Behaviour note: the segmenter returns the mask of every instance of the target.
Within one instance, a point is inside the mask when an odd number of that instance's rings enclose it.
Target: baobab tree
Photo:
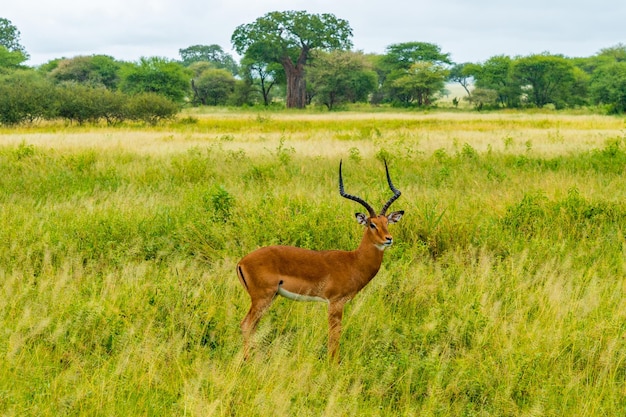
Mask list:
[[[284,12],[271,12],[259,18],[255,22],[237,27],[231,37],[231,41],[235,50],[249,60],[258,60],[266,62],[276,62],[281,64],[285,72],[287,87],[286,107],[291,108],[304,108],[306,104],[306,91],[305,68],[311,52],[316,49],[326,50],[349,49],[353,46],[351,42],[352,30],[347,21],[337,18],[331,14],[309,14],[304,11],[286,11]]]

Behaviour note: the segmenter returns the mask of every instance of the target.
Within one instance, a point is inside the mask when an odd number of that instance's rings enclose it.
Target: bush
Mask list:
[[[67,83],[57,87],[58,116],[71,122],[75,121],[82,125],[85,121],[96,122],[102,117],[102,113],[99,107],[104,88],[95,88],[84,85],[73,83]]]
[[[178,113],[179,109],[175,103],[165,97],[152,93],[142,93],[129,97],[126,107],[128,118],[132,120],[142,121],[155,126],[159,121],[172,118]]]
[[[0,80],[0,124],[7,125],[13,125],[50,117],[55,111],[53,88],[52,84],[32,71],[17,71],[7,76]]]

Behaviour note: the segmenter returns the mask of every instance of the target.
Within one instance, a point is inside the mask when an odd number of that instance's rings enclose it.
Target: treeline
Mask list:
[[[179,50],[180,61],[151,56],[135,62],[125,62],[106,55],[79,56],[55,59],[37,67],[24,66],[29,55],[19,43],[19,31],[6,19],[0,19],[0,123],[5,125],[59,118],[78,123],[139,121],[155,123],[176,114],[182,106],[271,106],[303,107],[310,105],[324,106],[330,110],[353,103],[407,107],[433,107],[446,92],[447,83],[459,83],[465,90],[465,96],[452,98],[455,106],[467,99],[477,110],[508,108],[568,108],[589,107],[596,111],[610,113],[626,113],[626,45],[620,44],[603,49],[591,57],[573,58],[547,53],[518,57],[499,55],[480,63],[456,63],[438,45],[424,42],[409,42],[389,45],[384,54],[369,54],[351,50],[351,30],[347,22],[330,15],[312,15],[305,12],[272,12],[252,23],[238,27],[232,37],[232,44],[242,57],[239,63],[218,45],[195,45]],[[298,32],[304,26],[311,30]]]
[[[130,95],[116,90],[111,90],[102,86],[88,85],[72,82],[56,84],[29,71],[17,71],[2,78],[0,85],[0,125],[14,125],[26,122],[31,123],[40,120],[50,120],[63,119],[71,123],[98,123],[102,121],[112,124],[128,121],[138,121],[154,125],[161,120],[173,117],[179,112],[180,106],[171,100],[157,93],[145,92]]]

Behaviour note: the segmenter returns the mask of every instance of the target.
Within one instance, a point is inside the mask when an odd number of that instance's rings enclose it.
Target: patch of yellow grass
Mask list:
[[[140,130],[110,127],[83,127],[58,129],[52,132],[35,128],[3,131],[0,135],[0,145],[16,145],[23,143],[59,150],[85,148],[108,150],[121,150],[143,154],[171,154],[195,147],[218,146],[226,150],[250,152],[254,154],[265,153],[275,148],[282,140],[301,156],[340,157],[346,155],[351,148],[357,148],[363,156],[368,156],[380,149],[397,146],[429,154],[441,148],[451,153],[466,144],[481,152],[488,150],[506,150],[513,153],[523,153],[531,149],[538,154],[548,156],[571,153],[601,146],[609,137],[623,137],[624,121],[618,118],[598,115],[535,114],[502,112],[496,113],[439,112],[435,113],[389,112],[301,113],[279,112],[256,116],[248,113],[216,111],[202,114],[191,113],[198,123],[183,127],[173,124],[153,129]]]

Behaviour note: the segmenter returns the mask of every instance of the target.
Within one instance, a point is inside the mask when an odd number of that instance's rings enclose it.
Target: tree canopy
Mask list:
[[[448,53],[443,53],[438,45],[424,42],[407,42],[390,45],[387,49],[387,53],[377,59],[377,70],[382,91],[377,100],[406,106],[415,105],[419,106],[430,105],[434,102],[436,94],[443,90],[448,72],[444,66],[451,63]]]
[[[157,104],[162,96],[179,104],[200,105],[268,105],[279,95],[285,94],[287,108],[301,108],[313,103],[332,109],[343,103],[362,102],[407,106],[433,106],[445,91],[445,81],[459,83],[467,93],[467,99],[478,109],[538,107],[567,108],[596,105],[598,110],[614,113],[626,113],[626,46],[622,43],[601,49],[593,56],[573,58],[547,52],[525,56],[495,55],[482,62],[453,63],[449,54],[436,44],[416,41],[390,44],[383,54],[368,54],[352,50],[352,30],[348,22],[331,14],[311,14],[304,11],[275,11],[237,27],[231,37],[231,43],[242,58],[238,63],[218,45],[193,45],[179,50],[181,61],[158,57],[144,57],[136,62],[119,61],[108,55],[98,55],[57,58],[32,68],[23,64],[29,57],[20,41],[20,32],[7,18],[0,18],[0,80],[4,94],[2,124],[12,124],[52,117],[62,109],[69,120],[106,120],[110,122],[133,119],[126,113],[131,106],[148,114],[170,106]],[[95,99],[101,103],[88,117],[86,111]],[[130,105],[121,95],[140,96]],[[74,98],[74,103],[60,103]],[[106,109],[118,107],[115,113]]]
[[[574,80],[573,64],[564,57],[547,54],[541,54],[524,57],[516,60],[512,69],[512,75],[518,84],[527,88],[528,97],[530,102],[539,107],[541,107],[549,103],[562,106],[565,100],[566,92]]]
[[[16,26],[13,25],[10,20],[4,18],[0,18],[0,71],[7,69],[16,68],[30,57],[29,56],[25,49],[20,43],[20,33]]]
[[[386,49],[386,53],[383,58],[382,63],[387,66],[394,69],[408,69],[417,62],[430,62],[434,64],[452,64],[449,53],[443,53],[438,45],[424,42],[407,42],[389,45]]]
[[[212,45],[194,45],[183,49],[179,49],[179,54],[182,60],[182,63],[185,67],[198,62],[207,62],[213,65],[214,68],[227,70],[233,75],[237,75],[238,71],[238,67],[237,64],[231,55],[223,51],[222,47],[213,43]]]
[[[319,49],[323,50],[350,49],[352,45],[351,41],[352,29],[346,20],[339,19],[331,14],[310,14],[304,11],[287,11],[283,12],[271,12],[259,18],[255,22],[237,27],[230,40],[238,54],[247,55],[251,54],[258,58],[263,57],[266,62],[279,62],[283,67],[285,72],[287,84],[287,96],[286,103],[288,108],[303,108],[306,104],[306,93],[305,66],[312,50]]]
[[[314,101],[323,104],[330,110],[343,103],[350,102],[367,101],[368,95],[373,92],[377,85],[377,75],[371,68],[370,64],[361,52],[343,51],[335,51],[329,52],[317,51],[307,71],[307,77],[310,82],[310,90]]]
[[[105,55],[95,55],[91,56],[77,56],[72,58],[59,60],[49,73],[50,77],[59,82],[69,81],[88,84],[95,86],[104,86],[111,89],[115,89],[119,80],[119,71],[122,65],[112,57]]]
[[[190,90],[191,71],[183,66],[179,63],[159,57],[143,58],[137,63],[128,63],[122,66],[120,73],[121,78],[120,85],[121,91],[131,94],[144,93],[156,93],[166,97],[171,100],[177,102],[181,102],[188,94]]]
[[[5,18],[0,18],[0,45],[6,48],[10,52],[18,52],[22,53],[26,60],[28,59],[28,55],[24,47],[20,43],[20,32],[17,27],[13,25],[11,21]]]
[[[519,84],[514,81],[510,75],[512,66],[514,60],[508,56],[504,55],[498,55],[490,58],[482,64],[472,65],[470,68],[475,81],[475,87],[483,91],[480,96],[490,96],[492,95],[496,97],[494,105],[499,105],[503,107],[515,107],[519,105],[522,92]],[[489,90],[495,94],[485,94],[483,90]]]

